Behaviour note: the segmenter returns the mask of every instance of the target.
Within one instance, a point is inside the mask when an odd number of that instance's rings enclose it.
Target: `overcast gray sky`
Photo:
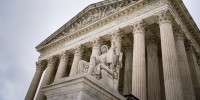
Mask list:
[[[74,16],[83,9],[89,4],[97,2],[102,0],[0,0],[0,59],[0,100],[23,100],[31,81],[35,71],[35,63],[40,54],[35,50],[35,46],[37,45],[60,27]],[[200,15],[199,11],[200,7],[200,0],[184,0],[185,4],[198,26],[200,27]]]

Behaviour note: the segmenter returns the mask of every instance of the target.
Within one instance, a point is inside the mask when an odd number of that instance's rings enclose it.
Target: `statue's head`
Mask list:
[[[108,46],[106,45],[102,45],[101,47],[101,51],[102,53],[106,53],[108,50]]]

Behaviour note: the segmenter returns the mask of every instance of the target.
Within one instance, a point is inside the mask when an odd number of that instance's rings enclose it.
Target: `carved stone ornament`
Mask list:
[[[95,47],[100,47],[103,43],[103,39],[99,37],[96,37],[95,39],[91,41],[93,45],[93,49]]]
[[[75,48],[75,55],[77,55],[82,56],[86,49],[86,47],[82,45],[78,46]]]
[[[110,86],[112,88],[117,91],[118,91],[119,75],[120,70],[122,67],[122,53],[119,54],[121,55],[116,55],[115,50],[115,49],[112,45],[110,49],[109,50],[107,45],[102,45],[101,48],[101,54],[102,55],[98,56],[91,55],[90,62],[87,62],[83,60],[79,61],[78,72],[79,73],[86,73],[90,74],[96,78],[104,82]]]
[[[195,52],[195,50],[194,45],[193,45],[191,40],[187,40],[186,42],[185,40],[185,47],[187,52]]]
[[[36,70],[45,70],[47,63],[46,65],[46,61],[42,61],[44,60],[40,61],[37,61],[36,64]]]
[[[62,53],[61,54],[61,60],[65,60],[65,61],[69,60],[69,58],[71,54],[69,51],[67,51]]]
[[[82,32],[78,32],[71,34],[69,34],[69,30],[72,28],[70,26],[74,23],[77,23],[75,22],[71,22],[69,25],[67,24],[62,27],[55,33],[64,31],[65,35],[60,40],[59,37],[57,41],[57,39],[52,43],[49,44],[49,46],[47,42],[46,44],[48,45],[42,46],[41,47],[42,43],[37,47],[37,50],[42,53],[41,54],[40,58],[45,56],[53,52],[65,47],[65,41],[66,41],[79,37],[81,35],[86,33],[88,29],[89,30],[92,29],[92,30],[96,28],[90,28],[94,26],[93,24],[92,26],[85,28],[87,29],[80,31]],[[160,1],[155,1],[149,4],[145,5],[144,6],[144,7],[139,6],[139,5],[140,4],[133,5],[138,7],[133,8],[128,7],[127,9],[123,9],[123,14],[119,16],[118,14],[114,15],[115,18],[114,19],[105,21],[103,20],[99,22],[98,23],[97,25],[98,27],[104,25],[104,24],[109,22],[115,20],[116,24],[118,24],[124,22],[125,22],[140,15],[150,11],[154,9],[156,9],[166,4],[163,0],[158,0]],[[86,21],[88,11],[87,13],[77,18],[81,19],[76,22],[78,23],[80,23],[81,28],[85,26],[84,21]],[[106,16],[105,13],[107,11],[105,6],[101,6],[103,7],[96,8],[101,11],[99,11],[100,17],[99,19],[101,19]],[[126,7],[123,0],[123,2],[115,3],[117,4],[114,4],[119,6],[115,6],[117,10],[116,11],[120,10],[122,7]],[[132,10],[130,10],[129,14],[126,14],[126,16],[123,16],[128,9],[132,9]],[[132,1],[133,3],[138,1]],[[130,5],[130,2],[129,3]],[[138,10],[135,10],[136,9]]]
[[[146,23],[142,20],[138,21],[137,21],[132,24],[133,33],[139,33],[137,32],[142,33],[140,32],[144,33],[146,30],[145,31]]]
[[[55,65],[57,61],[57,57],[53,56],[49,58],[48,61],[48,65]]]
[[[89,11],[80,18],[80,20],[78,20],[71,24],[71,25],[68,29],[64,30],[65,35],[66,34],[71,32],[76,31],[76,29],[82,28],[85,25],[91,23],[100,19],[113,13],[117,11],[122,8],[122,7],[127,6],[127,5],[132,3],[132,0],[131,2],[127,0],[128,1],[119,2],[117,3],[104,6],[94,9],[93,9]]]
[[[172,17],[171,13],[169,9],[165,10],[163,10],[159,13],[155,15],[157,22],[161,24],[164,23],[170,23],[171,25],[172,21]]]
[[[120,42],[124,34],[120,29],[118,30],[117,30],[110,35],[112,43],[113,42]]]
[[[174,29],[173,27],[174,34],[177,39],[182,39],[183,41],[185,37],[183,32],[181,28],[179,27],[175,27]]]

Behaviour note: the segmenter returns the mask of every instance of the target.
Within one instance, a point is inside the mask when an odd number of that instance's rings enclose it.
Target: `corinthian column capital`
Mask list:
[[[61,60],[63,60],[67,61],[69,58],[71,54],[69,51],[65,51],[67,52],[64,52],[60,54]]]
[[[111,36],[111,41],[113,42],[117,42],[121,41],[121,40],[123,36],[123,32],[119,29],[115,31],[111,34],[110,38]]]
[[[187,52],[194,52],[195,50],[194,45],[193,45],[191,40],[187,40],[186,42],[185,40],[185,47]]]
[[[183,30],[179,27],[175,27],[174,29],[173,27],[174,34],[177,39],[185,40],[183,39],[185,38]]]
[[[43,61],[37,61],[36,64],[36,70],[45,70],[47,62],[46,64],[46,62],[42,60]]]
[[[169,9],[165,10],[163,10],[157,14],[155,15],[157,22],[161,24],[164,23],[172,23],[172,17],[171,13]]]
[[[48,59],[48,64],[55,65],[57,61],[57,57],[53,56]]]
[[[91,41],[93,45],[93,47],[100,47],[103,43],[103,39],[99,37],[96,37],[95,39]]]
[[[78,56],[82,56],[85,51],[86,51],[86,47],[82,45],[78,46],[75,48],[75,55]]]
[[[144,33],[146,30],[145,31],[146,23],[142,20],[140,21],[136,21],[136,22],[132,24],[133,33],[142,33],[140,32]]]

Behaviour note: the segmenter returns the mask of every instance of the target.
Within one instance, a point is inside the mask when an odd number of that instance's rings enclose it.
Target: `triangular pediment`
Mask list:
[[[92,4],[91,4],[88,6],[74,17],[69,21],[61,27],[46,39],[35,48],[37,49],[41,47],[57,40],[63,36],[74,32],[75,31],[84,27],[103,18],[112,14],[129,5],[130,4],[137,2],[139,0],[105,0],[100,2]]]

